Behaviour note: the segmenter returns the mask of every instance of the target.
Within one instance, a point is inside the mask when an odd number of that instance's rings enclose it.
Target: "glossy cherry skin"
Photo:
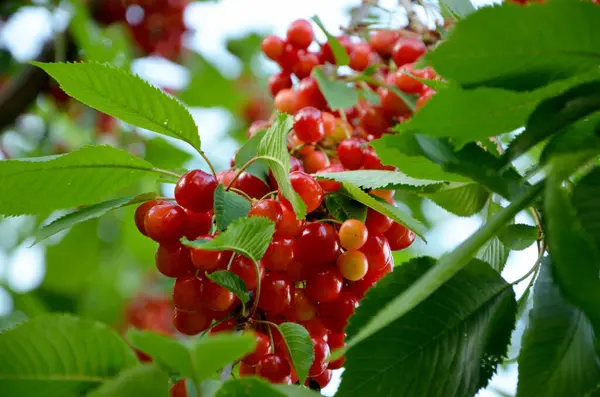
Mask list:
[[[323,190],[324,193],[332,193],[338,191],[341,187],[341,183],[333,180],[322,179],[318,179],[317,181]],[[340,164],[332,164],[316,173],[325,173],[344,172],[344,167]]]
[[[298,86],[297,96],[298,108],[303,108],[309,106],[311,106],[321,110],[325,109],[327,103],[320,89],[316,80],[312,77],[303,78]]]
[[[221,259],[223,254],[222,251],[207,250],[196,248],[192,248],[190,251],[191,260],[196,267],[197,268],[204,271],[216,269],[220,264]],[[215,238],[213,236],[205,235],[198,238],[204,240],[212,240]]]
[[[218,183],[214,176],[201,170],[192,170],[181,177],[175,188],[175,197],[179,205],[191,211],[198,212],[206,212],[213,209],[214,201],[214,193]]]
[[[293,188],[306,205],[307,213],[309,213],[315,210],[321,205],[324,196],[322,188],[312,176],[300,171],[295,171],[290,174],[290,180]],[[288,200],[284,198],[279,190],[279,200],[290,208],[292,207]]]
[[[307,173],[317,173],[328,167],[329,163],[328,156],[324,152],[315,149],[303,157],[304,167]]]
[[[366,243],[368,236],[368,230],[365,224],[358,220],[354,219],[348,219],[342,224],[338,233],[340,240],[341,247],[347,250],[355,250],[359,249]]]
[[[186,218],[185,237],[189,240],[194,240],[200,236],[208,234],[212,225],[212,219],[213,215],[212,211],[199,213],[187,210],[185,210],[186,214]]]
[[[239,367],[238,372],[240,377],[252,376],[255,375],[256,371],[256,366],[251,366],[247,364],[242,361],[242,362],[239,363]]]
[[[326,387],[331,381],[332,380],[333,374],[332,370],[328,368],[319,375],[308,378],[306,382],[308,386],[312,388],[312,384],[310,383],[316,383],[319,387],[319,389],[322,389]]]
[[[235,187],[240,190],[244,192],[252,198],[259,199],[266,195],[270,190],[268,186],[261,180],[255,176],[247,172],[243,172],[238,178],[235,183]]]
[[[299,19],[292,22],[288,28],[286,37],[288,43],[295,47],[299,49],[306,49],[311,44],[314,39],[314,34],[313,29],[311,23],[307,20],[303,19]]]
[[[324,270],[319,271],[311,275],[306,282],[306,294],[313,300],[317,302],[331,302],[336,300],[342,290],[343,284],[343,279],[337,268],[333,267],[330,267]]]
[[[274,98],[282,89],[288,89],[292,87],[292,81],[289,73],[281,72],[272,75],[268,80],[268,87],[271,94]]]
[[[371,47],[368,43],[364,42],[360,42],[353,45],[349,55],[350,59],[349,66],[354,70],[358,71],[362,71],[366,69],[369,65],[369,59],[372,51]]]
[[[365,223],[369,232],[375,232],[384,233],[390,229],[393,223],[392,219],[372,209],[367,209],[367,217]]]
[[[261,359],[270,353],[271,349],[271,342],[269,336],[263,333],[259,332],[252,333],[256,339],[256,344],[253,352],[249,354],[242,359],[243,362],[251,366],[256,366]]]
[[[195,312],[182,311],[175,308],[173,322],[176,329],[183,334],[188,335],[196,335],[205,330],[209,327],[213,319],[210,312],[204,310]]]
[[[185,379],[181,379],[175,384],[171,387],[170,392],[170,396],[173,397],[188,397],[188,396],[185,383]]]
[[[373,50],[374,50],[381,55],[387,57],[391,56],[392,50],[396,41],[400,38],[400,34],[398,32],[390,30],[375,30],[370,33],[369,39],[369,43]]]
[[[173,291],[173,302],[176,308],[185,311],[201,311],[203,307],[201,293],[204,281],[194,275],[178,277],[174,284]]]
[[[239,276],[244,282],[248,290],[254,290],[257,285],[258,277],[261,277],[264,271],[261,261],[257,263],[259,271],[259,275],[257,275],[256,269],[254,264],[252,260],[241,255],[236,255],[232,262],[231,266],[230,271]]]
[[[295,114],[299,107],[299,99],[297,93],[293,91],[290,87],[286,89],[281,89],[276,95],[274,99],[274,107],[278,110],[283,113],[291,114]]]
[[[321,303],[318,307],[318,313],[319,317],[325,326],[331,330],[337,332],[342,332],[347,325],[348,319],[359,305],[359,299],[355,294],[349,291],[342,291],[335,301],[327,303]]]
[[[296,135],[303,143],[315,143],[322,139],[324,135],[324,126],[321,111],[313,107],[305,107],[298,111],[294,117],[294,126],[293,128]]]
[[[322,338],[316,337],[311,337],[311,341],[313,345],[313,350],[315,358],[309,370],[309,376],[313,377],[322,374],[326,370],[328,365],[327,360],[330,354],[330,350],[328,345],[326,341]]]
[[[276,235],[284,237],[294,238],[299,236],[306,221],[297,219],[296,215],[292,209],[287,205],[280,203],[282,217],[276,225]]]
[[[288,276],[281,272],[270,272],[265,274],[261,282],[261,291],[258,306],[263,310],[272,314],[281,314],[290,307],[294,291],[294,285]]]
[[[369,269],[373,269],[373,271],[377,271],[385,267],[387,263],[391,261],[392,253],[388,242],[383,234],[376,232],[370,232],[367,240],[360,250],[367,258],[369,266]]]
[[[267,218],[273,222],[277,223],[281,220],[282,214],[281,206],[276,200],[270,199],[266,199],[255,202],[252,205],[248,215],[250,217],[263,217]]]
[[[202,304],[208,309],[215,312],[221,312],[226,311],[231,308],[236,300],[236,298],[234,294],[211,280],[205,280],[202,285],[201,292],[200,290]]]
[[[296,288],[295,291],[293,302],[291,310],[292,311],[291,320],[296,321],[306,321],[310,320],[316,316],[317,312],[316,305],[306,294],[304,289]]]
[[[414,62],[425,53],[427,49],[423,41],[415,38],[403,37],[398,40],[394,46],[392,52],[392,58],[396,66],[400,67],[406,64]]]
[[[155,257],[156,266],[160,273],[168,277],[174,278],[193,273],[195,268],[192,262],[189,249],[177,241],[172,242],[159,244]]]
[[[272,271],[286,271],[289,265],[294,258],[294,250],[295,242],[290,238],[275,236],[269,245],[261,261],[265,268]]]
[[[272,383],[279,384],[286,384],[291,383],[291,367],[285,357],[280,354],[269,354],[261,359],[258,363],[256,369],[256,375],[265,379]]]
[[[148,236],[159,243],[170,242],[178,240],[184,235],[186,224],[186,215],[182,207],[168,203],[153,206],[146,214],[144,220],[144,226]]]
[[[313,267],[334,262],[340,254],[340,246],[338,232],[329,224],[316,222],[306,224],[296,241],[295,254],[295,258],[304,263],[313,266]]]
[[[153,201],[148,201],[142,204],[136,209],[134,217],[135,223],[138,229],[143,235],[147,236],[144,223],[144,219],[149,210],[156,205],[163,204],[168,204],[168,201],[158,200],[151,200]]]
[[[353,250],[344,252],[337,260],[337,265],[341,275],[346,279],[352,281],[356,281],[362,279],[366,274],[368,270],[368,261],[366,256],[362,252]]]
[[[351,170],[356,170],[362,167],[364,160],[363,151],[362,147],[363,141],[357,138],[351,138],[343,141],[338,145],[337,151],[338,157],[341,163],[346,169]]]
[[[393,251],[400,250],[407,248],[414,242],[415,238],[415,233],[410,230],[402,225],[398,223],[394,223],[388,231],[384,235],[388,240],[390,247]]]
[[[261,48],[264,54],[269,58],[274,61],[278,61],[283,54],[284,50],[286,44],[284,40],[274,35],[270,35],[264,38],[261,44]]]

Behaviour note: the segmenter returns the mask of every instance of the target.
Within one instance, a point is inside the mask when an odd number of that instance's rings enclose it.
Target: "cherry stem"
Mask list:
[[[212,164],[206,155],[205,152],[199,149],[198,148],[198,152],[200,155],[205,161],[210,169],[211,172],[215,179],[217,178],[217,174]]]
[[[316,222],[321,223],[330,222],[338,224],[343,224],[343,222],[339,220],[331,218],[328,218],[324,219],[316,220]]]
[[[261,289],[261,283],[260,270],[258,264],[258,262],[253,259],[253,262],[255,269],[257,280],[256,291],[255,293],[253,305],[248,316],[248,318],[252,318],[258,307],[258,305]]]
[[[265,159],[265,157],[261,156],[256,156],[251,159],[239,169],[227,186],[225,190],[227,191],[230,190],[235,182],[243,172],[249,168],[254,162],[261,159]]]
[[[158,168],[152,168],[151,171],[175,177],[179,179],[183,176],[174,172]]]
[[[510,284],[514,285],[518,284],[526,279],[532,274],[538,270],[542,260],[547,247],[546,248],[546,244],[545,239],[542,244],[541,250],[539,252],[538,258],[532,267],[526,274]],[[530,280],[530,284],[531,286],[531,282],[534,280]]]
[[[230,271],[231,266],[234,259],[236,255],[235,252],[231,257],[227,266],[227,270]]]
[[[276,189],[275,191],[272,191],[268,193],[262,197],[261,197],[259,201],[261,201],[268,198],[268,197],[276,195],[278,193]]]
[[[254,200],[243,191],[236,188],[230,187],[229,190],[238,194],[242,196],[248,200],[248,201],[252,202]]]

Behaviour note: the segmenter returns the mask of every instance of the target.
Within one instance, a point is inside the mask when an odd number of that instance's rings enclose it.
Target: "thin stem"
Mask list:
[[[212,164],[206,155],[205,152],[199,149],[198,148],[198,152],[200,155],[205,161],[210,169],[211,172],[215,179],[217,178],[217,174]]]
[[[255,161],[262,159],[265,157],[259,156],[256,157],[254,157],[251,159],[239,169],[227,186],[225,190],[230,190],[235,182],[243,172],[249,168]]]
[[[248,201],[253,202],[253,199],[243,191],[236,188],[231,187],[229,190],[238,194],[242,196],[248,200]]]
[[[152,168],[152,171],[155,172],[160,173],[178,178],[178,179],[182,177],[182,175],[180,175],[174,172],[157,168]]]
[[[343,224],[343,222],[339,220],[331,218],[328,218],[324,219],[317,220],[315,221],[319,223],[330,222],[338,224]]]
[[[538,257],[536,261],[530,270],[523,276],[515,281],[511,283],[511,285],[515,285],[523,281],[529,277],[529,276],[535,272],[536,272],[540,265],[543,258],[544,253],[546,249],[546,245],[545,241],[544,241],[538,255]]]
[[[227,266],[227,269],[229,272],[232,265],[232,263],[236,255],[235,252],[231,257]]]
[[[268,193],[262,197],[261,197],[259,201],[261,201],[268,198],[268,197],[273,196],[278,194],[278,191],[276,190],[274,191],[272,191]]]
[[[339,112],[340,116],[343,121],[348,122],[347,116],[345,111],[344,109],[340,109]]]
[[[260,270],[257,261],[253,260],[253,265],[254,263],[255,270],[257,277],[257,282],[253,305],[248,316],[248,318],[252,318],[257,309],[261,291],[261,283]]]
[[[164,197],[159,196],[158,198],[157,196],[155,200],[172,201],[174,201],[177,199],[173,198],[170,198]]]

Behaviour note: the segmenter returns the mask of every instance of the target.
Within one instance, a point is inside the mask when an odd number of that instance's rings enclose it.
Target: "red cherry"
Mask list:
[[[236,299],[234,294],[221,286],[210,280],[205,280],[201,289],[201,298],[202,302],[207,309],[217,312],[221,312],[226,311],[232,307]]]
[[[388,231],[384,235],[387,239],[392,250],[395,251],[404,249],[410,246],[414,242],[415,238],[415,233],[410,230],[402,225],[398,223],[394,223]]]
[[[377,91],[380,98],[380,105],[384,115],[391,117],[395,117],[405,115],[410,113],[410,109],[405,101],[399,96],[391,90],[383,87],[379,87]],[[388,127],[384,127],[380,135],[386,131]]]
[[[270,199],[266,199],[255,202],[252,205],[248,215],[250,217],[264,217],[270,219],[272,222],[277,223],[281,220],[282,214],[281,206],[276,200]]]
[[[296,112],[299,107],[298,102],[298,94],[290,88],[279,90],[274,99],[274,107],[282,113],[293,114]]]
[[[368,43],[364,42],[360,42],[353,45],[349,55],[350,60],[349,65],[353,70],[360,71],[364,71],[368,67],[369,63],[369,58],[372,51],[371,47]]]
[[[323,191],[321,187],[313,177],[301,171],[296,171],[291,173],[290,174],[290,181],[294,190],[300,197],[306,206],[307,214],[317,209],[321,204],[323,200]],[[279,198],[281,202],[291,208],[291,205],[288,200],[284,198],[280,191],[279,193]]]
[[[261,180],[255,176],[247,172],[243,172],[238,178],[235,183],[235,187],[240,190],[244,192],[252,198],[260,199],[268,193],[270,192],[269,187]]]
[[[396,73],[395,86],[404,92],[409,93],[419,93],[423,88],[423,84],[419,81],[415,79],[407,73],[417,76],[418,74],[414,69],[413,64],[406,64],[401,66]]]
[[[173,322],[176,329],[183,334],[188,335],[195,335],[207,329],[210,325],[213,319],[210,314],[206,311],[191,312],[175,309],[173,318]]]
[[[251,366],[247,364],[242,361],[242,362],[239,363],[239,370],[238,368],[239,376],[242,377],[251,376],[255,375],[256,371],[256,367],[255,366]]]
[[[256,287],[258,278],[254,264],[252,260],[241,255],[236,255],[230,267],[230,271],[239,276],[244,282],[248,290],[254,290]],[[258,276],[262,276],[263,272],[263,266],[259,260],[258,264],[259,272]]]
[[[261,359],[258,363],[256,369],[256,375],[265,379],[272,383],[282,383],[284,384],[291,383],[291,367],[285,357],[280,354],[269,354]]]
[[[336,181],[323,179],[316,180],[317,181],[325,193],[332,193],[338,191],[341,187],[341,183]],[[327,173],[344,172],[344,167],[339,164],[331,164],[330,166],[323,169],[316,173]]]
[[[324,135],[324,128],[321,111],[313,107],[305,107],[296,114],[294,118],[294,126],[293,128],[296,135],[303,143],[315,143],[322,139]]]
[[[247,138],[250,138],[257,134],[259,131],[266,130],[270,127],[270,123],[265,120],[256,120],[249,126],[247,134]],[[217,174],[218,181],[226,186],[227,186],[229,182],[235,174],[236,171],[230,170],[228,171],[222,171]],[[224,173],[227,173],[227,175],[231,175],[231,177],[227,182],[223,181],[219,176]]]
[[[335,58],[328,41],[321,48],[321,59],[325,62],[332,63],[330,64],[335,64]],[[352,44],[348,36],[338,36],[337,38],[339,42],[345,50],[349,55],[352,48]]]
[[[393,221],[392,219],[374,210],[369,208],[367,211],[367,217],[365,223],[369,232],[375,232],[384,233],[390,229],[392,225]]]
[[[338,297],[342,289],[343,283],[342,277],[337,268],[331,267],[311,275],[306,282],[306,293],[312,300],[320,302],[332,302]]]
[[[400,35],[398,32],[387,30],[373,30],[369,37],[369,43],[373,49],[382,56],[387,57],[391,56],[392,50],[397,40],[399,39]]]
[[[299,323],[306,328],[310,335],[316,337],[326,340],[328,339],[329,330],[326,328],[321,320],[317,315],[310,320],[306,321],[300,321]]]
[[[189,240],[194,240],[202,235],[208,234],[211,228],[212,224],[212,219],[213,215],[212,211],[206,212],[193,212],[185,209],[186,216],[186,220],[185,237]]]
[[[261,309],[272,314],[280,314],[287,310],[290,307],[292,298],[294,291],[294,287],[292,282],[288,276],[280,272],[270,272],[265,274],[263,279],[261,282],[261,291],[258,304]]]
[[[155,257],[156,266],[160,273],[168,277],[174,278],[193,273],[195,269],[191,260],[189,249],[177,241],[159,244]]]
[[[396,167],[383,165],[381,161],[373,148],[369,146],[364,148],[363,152],[364,156],[364,162],[363,169],[382,170],[387,170],[391,171],[395,170]]]
[[[325,264],[334,262],[340,254],[340,246],[338,232],[330,225],[325,223],[313,222],[304,226],[300,235],[297,239],[294,253],[296,258],[303,263],[315,267]]]
[[[292,87],[292,82],[291,78],[289,74],[284,72],[280,72],[272,75],[268,80],[268,87],[270,92],[272,96],[276,96],[277,93],[284,89],[288,89]]]
[[[201,292],[203,285],[203,280],[202,280],[194,275],[190,275],[177,278],[174,284],[173,291],[173,303],[177,309],[185,311],[201,311],[203,307],[202,304],[202,299]]]
[[[326,387],[331,381],[333,376],[333,374],[332,370],[328,368],[320,374],[321,375],[311,377],[307,379],[307,383],[313,382],[317,383],[320,389],[322,389]]]
[[[299,51],[297,55],[297,59],[292,68],[292,72],[300,79],[306,78],[311,75],[313,69],[320,64],[319,58],[316,54],[309,52]]]
[[[313,150],[303,158],[304,166],[306,172],[311,173],[316,173],[326,168],[329,164],[329,160],[326,154],[319,150]]]
[[[369,268],[376,271],[384,268],[389,261],[390,263],[392,255],[389,243],[383,234],[376,232],[369,232],[368,238],[365,244],[361,247],[360,251],[367,257]]]
[[[278,61],[283,54],[285,46],[285,41],[282,39],[274,35],[269,35],[262,41],[261,46],[262,52],[269,58],[274,61]]]
[[[295,243],[292,239],[279,236],[276,236],[269,245],[261,261],[266,269],[273,271],[286,271],[288,266],[293,261],[294,247]]]
[[[425,53],[427,49],[425,45],[421,40],[414,38],[407,37],[399,38],[394,46],[392,52],[392,58],[397,66],[400,67],[408,63],[414,62]]]
[[[205,271],[214,269],[219,266],[222,255],[222,251],[207,250],[196,248],[192,248],[190,252],[192,261],[195,266],[199,269]],[[199,237],[199,239],[211,241],[215,238],[212,236],[205,235]]]
[[[243,362],[251,366],[256,366],[261,359],[268,355],[271,349],[271,342],[269,337],[263,333],[259,332],[254,333],[256,344],[253,352],[249,354],[242,359]]]
[[[213,209],[214,199],[214,193],[218,183],[215,177],[201,170],[192,170],[181,177],[175,188],[175,197],[178,204],[187,209],[196,212],[205,212]]]
[[[338,332],[342,332],[347,325],[349,317],[353,314],[359,303],[358,297],[349,291],[343,291],[334,302],[326,303],[321,303],[318,308],[319,317],[323,322],[323,324],[333,331]]]
[[[236,170],[228,170],[226,171],[222,171],[217,174],[217,181],[225,186],[228,186],[231,181],[236,174]]]
[[[298,236],[301,232],[305,222],[304,220],[298,220],[293,210],[287,205],[280,203],[282,218],[276,225],[276,234],[283,237],[287,237],[294,238]]]
[[[214,334],[223,333],[231,333],[237,325],[237,319],[235,318],[231,318],[231,319],[221,322],[215,325],[210,329],[209,334],[214,335]]]
[[[290,44],[285,45],[283,55],[279,58],[278,62],[283,71],[287,72],[291,72],[293,67],[298,63],[299,57],[298,58],[299,53],[299,49],[295,47]]]
[[[286,38],[288,43],[299,49],[305,49],[310,46],[310,45],[314,39],[314,34],[313,29],[311,24],[308,20],[302,19],[298,19],[291,23],[288,29]]]
[[[298,108],[302,108],[306,107],[311,106],[318,109],[323,109],[327,106],[327,102],[322,93],[315,78],[311,77],[306,77],[301,80],[298,89],[297,98]]]
[[[185,379],[181,379],[175,384],[171,387],[170,392],[170,396],[173,397],[188,397],[185,383]]]
[[[365,109],[359,121],[359,125],[369,134],[373,135],[375,137],[379,137],[388,130],[391,126],[389,121],[383,113],[382,109],[378,108],[369,107]]]
[[[306,295],[303,289],[296,288],[295,291],[293,302],[291,310],[292,314],[293,321],[306,321],[310,320],[315,317],[317,311],[316,306]]]
[[[153,206],[146,214],[144,220],[144,226],[148,236],[155,241],[160,243],[165,242],[170,242],[178,240],[182,237],[185,231],[186,223],[186,215],[182,207],[169,203],[167,204],[161,204]]]
[[[343,141],[338,145],[337,151],[338,157],[341,163],[346,169],[351,170],[356,170],[362,167],[364,160],[363,154],[363,150],[361,146],[363,142],[357,138],[351,138]]]
[[[332,135],[335,130],[336,126],[336,119],[334,115],[328,112],[322,112],[322,117],[324,128],[325,137],[326,136]]]
[[[337,332],[331,331],[328,337],[328,344],[332,352],[340,348],[344,347],[345,343],[345,333],[341,332]],[[335,369],[340,369],[343,365],[345,360],[344,356],[339,359],[328,363],[328,369],[332,370]]]
[[[330,350],[328,345],[326,341],[322,338],[312,336],[311,341],[313,345],[313,350],[315,358],[309,370],[309,376],[313,377],[322,374],[326,369],[328,364],[327,359],[330,354]]]
[[[136,226],[140,232],[145,236],[147,235],[144,224],[144,219],[149,210],[156,205],[164,204],[168,204],[168,201],[158,200],[151,200],[153,201],[148,201],[142,204],[136,209],[134,217],[135,222]]]

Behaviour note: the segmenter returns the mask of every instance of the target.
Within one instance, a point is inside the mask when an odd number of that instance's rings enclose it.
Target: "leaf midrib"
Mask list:
[[[18,176],[21,174],[44,171],[44,172],[61,171],[75,169],[102,169],[104,168],[109,169],[113,168],[124,169],[129,169],[138,171],[153,172],[159,173],[161,172],[151,167],[146,168],[141,166],[121,165],[113,165],[103,164],[93,165],[87,164],[89,165],[73,165],[54,167],[56,166],[34,168],[25,170],[20,170],[10,173],[4,174],[0,173],[1,176],[6,177]]]
[[[0,380],[13,381],[63,381],[90,382],[101,383],[110,380],[114,378],[113,376],[102,376],[80,375],[52,374],[37,375],[17,374],[14,375],[10,374],[0,374]]]

